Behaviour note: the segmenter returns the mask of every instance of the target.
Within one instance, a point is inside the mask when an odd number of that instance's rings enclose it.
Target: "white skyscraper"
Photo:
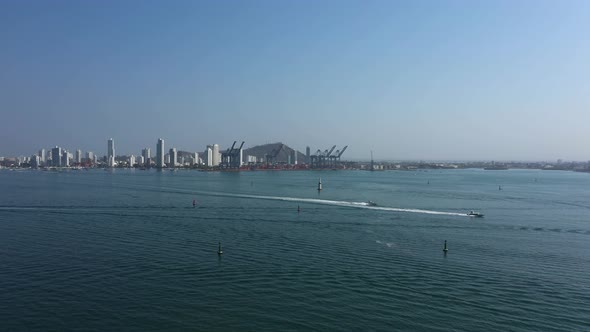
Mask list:
[[[206,155],[206,162],[205,160],[206,166],[211,167],[213,166],[213,151],[211,145],[207,146]]]
[[[164,150],[164,140],[160,138],[159,140],[158,138],[157,149],[157,153],[156,164],[157,168],[163,168],[165,163],[164,162],[165,155]]]
[[[89,163],[95,163],[94,158],[94,153],[90,151],[89,150],[86,154],[86,158],[87,158]]]
[[[76,149],[75,160],[77,164],[81,164],[82,160],[82,152],[79,148],[77,151]]]
[[[219,149],[219,145],[217,144],[213,144],[213,148],[212,155],[213,153],[212,160],[212,166],[218,166],[220,163],[221,155],[220,157]]]
[[[108,146],[107,161],[109,165],[109,167],[113,167],[114,166],[115,154],[115,150],[114,141],[111,137],[108,141]]]
[[[177,165],[178,157],[177,151],[176,148],[171,148],[169,151],[170,160],[169,163],[169,167],[174,167]]]
[[[46,153],[45,149],[41,149],[41,151],[40,149],[38,155],[40,158],[40,164],[43,165],[46,163]]]
[[[145,163],[145,158],[142,156],[138,156],[137,163],[137,164],[142,165],[146,164]]]
[[[134,167],[134,166],[136,162],[134,154],[133,156],[132,154],[129,158],[129,167]]]

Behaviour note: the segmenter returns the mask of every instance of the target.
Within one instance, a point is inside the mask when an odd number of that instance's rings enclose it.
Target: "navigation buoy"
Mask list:
[[[196,201],[194,198],[192,205],[193,203],[193,207],[196,207]]]
[[[301,211],[300,207],[298,204],[297,212],[300,213]]]
[[[217,251],[218,255],[222,255],[223,253],[221,244],[219,241],[218,252]]]
[[[321,178],[319,178],[318,186],[317,190],[320,191],[322,190],[322,185]]]
[[[498,190],[502,190],[501,184],[498,189]]]
[[[444,242],[444,245],[443,252],[446,253],[448,252],[447,241],[446,239]]]

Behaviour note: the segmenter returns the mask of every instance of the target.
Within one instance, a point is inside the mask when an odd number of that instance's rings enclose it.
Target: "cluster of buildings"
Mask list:
[[[179,151],[174,146],[166,151],[164,138],[158,139],[156,147],[155,155],[152,155],[152,150],[148,147],[143,148],[140,155],[120,156],[116,156],[115,140],[111,137],[107,142],[107,153],[104,157],[100,158],[92,151],[87,151],[84,156],[81,150],[70,151],[58,146],[48,149],[40,149],[37,154],[27,157],[20,157],[8,159],[2,158],[1,162],[5,162],[6,166],[15,166],[28,165],[34,168],[45,167],[49,168],[54,167],[58,168],[67,167],[134,167],[149,168],[153,167],[158,168],[191,167],[197,166],[214,167],[220,166],[222,162],[222,155],[218,144],[208,145],[203,153],[195,152]],[[241,165],[241,148],[239,155],[240,160],[239,165]]]
[[[107,142],[106,156],[99,156],[90,150],[83,154],[81,150],[70,151],[58,146],[48,149],[41,149],[38,153],[28,157],[9,158],[5,160],[0,157],[0,167],[64,168],[71,167],[77,168],[86,167],[103,167],[110,168],[119,167],[156,168],[178,168],[239,169],[243,168],[258,169],[294,169],[317,168],[341,168],[340,157],[347,147],[340,150],[335,150],[336,146],[324,151],[318,150],[315,154],[311,154],[311,150],[308,146],[304,155],[282,143],[271,143],[250,148],[243,150],[244,142],[238,145],[236,141],[228,148],[221,151],[218,144],[208,144],[203,152],[180,151],[175,147],[166,148],[165,141],[161,138],[157,140],[155,152],[151,147],[144,147],[138,155],[117,155],[115,140],[111,137]],[[303,163],[298,162],[303,159]]]
[[[35,154],[29,157],[18,157],[13,160],[17,167],[23,164],[28,164],[32,167],[36,168],[41,167],[69,167],[75,165],[82,165],[85,163],[97,164],[98,160],[94,152],[88,151],[84,157],[79,149],[72,152],[57,146],[50,149],[40,149],[37,154]]]

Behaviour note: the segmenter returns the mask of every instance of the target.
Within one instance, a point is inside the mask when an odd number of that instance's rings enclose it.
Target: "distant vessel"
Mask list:
[[[477,217],[479,218],[484,217],[484,214],[480,213],[481,212],[476,212],[472,210],[473,211],[471,211],[466,215],[473,217]]]
[[[508,167],[503,165],[494,165],[492,166],[484,167],[484,170],[508,170]]]
[[[218,251],[218,255],[222,255],[223,253],[221,244],[219,241]]]
[[[378,205],[374,202],[369,200],[367,203],[368,206],[376,206]]]
[[[322,186],[321,178],[319,178],[318,186],[317,190],[320,191],[323,189]]]

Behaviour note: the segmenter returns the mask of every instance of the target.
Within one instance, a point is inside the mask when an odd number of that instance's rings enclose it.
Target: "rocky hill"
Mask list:
[[[244,161],[247,162],[247,155],[256,156],[259,161],[262,159],[266,160],[266,155],[271,154],[275,151],[280,150],[274,162],[288,162],[288,156],[292,154],[295,150],[285,144],[280,142],[276,143],[266,144],[244,149],[243,154]],[[299,164],[305,163],[305,155],[297,150],[297,159]]]

